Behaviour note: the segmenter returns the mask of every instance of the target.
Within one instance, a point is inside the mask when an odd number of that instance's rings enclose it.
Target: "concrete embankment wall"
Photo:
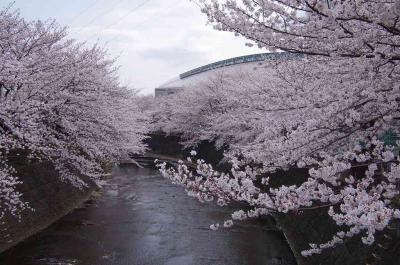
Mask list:
[[[389,265],[400,264],[400,224],[396,223],[391,224],[390,229],[378,232],[376,238],[376,243],[369,247],[361,243],[360,237],[349,239],[343,244],[331,249],[325,251],[321,254],[307,258],[301,257],[301,251],[309,248],[309,243],[321,244],[331,240],[333,236],[339,229],[327,214],[327,208],[320,208],[322,209],[309,210],[301,212],[288,214],[277,214],[273,216],[279,230],[280,229],[287,240],[299,265],[355,265],[376,264]],[[180,140],[179,135],[171,136],[167,136],[160,134],[156,134],[148,139],[148,144],[154,153],[182,158],[188,155],[191,150],[184,150],[182,145],[178,144]],[[276,187],[282,185],[298,185],[308,178],[308,174],[307,170],[301,169],[291,169],[287,171],[280,171],[270,176],[270,184]],[[203,142],[196,149],[198,156],[204,159],[209,163],[215,165],[219,164],[219,168],[227,168],[229,167],[218,162],[223,158],[223,150],[216,150],[212,143],[207,142]],[[354,175],[363,173],[361,172],[350,172]],[[341,230],[347,231],[345,227],[340,227]]]
[[[51,163],[47,162],[30,162],[26,159],[22,157],[10,160],[17,171],[18,178],[24,183],[17,186],[17,190],[23,194],[23,200],[28,202],[35,211],[27,210],[23,211],[20,222],[14,217],[8,214],[0,225],[0,253],[17,244],[32,235],[44,229],[68,213],[89,198],[95,187],[94,183],[87,180],[88,188],[80,190],[67,183],[60,180],[57,173]]]

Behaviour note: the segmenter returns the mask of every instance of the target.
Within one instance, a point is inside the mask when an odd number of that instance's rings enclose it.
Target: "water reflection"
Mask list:
[[[197,264],[201,265],[212,264],[265,264],[274,265],[294,264],[293,258],[287,245],[280,233],[268,229],[267,225],[261,221],[246,222],[229,229],[222,229],[215,232],[208,228],[211,223],[222,222],[229,217],[230,209],[219,207],[213,204],[202,204],[185,195],[181,187],[177,187],[162,178],[157,171],[150,169],[139,169],[135,167],[114,168],[112,181],[104,189],[101,195],[89,201],[81,208],[74,211],[46,230],[0,256],[0,265],[103,265],[169,264],[180,265]]]

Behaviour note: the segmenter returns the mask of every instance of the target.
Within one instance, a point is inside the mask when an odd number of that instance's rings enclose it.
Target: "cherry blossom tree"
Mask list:
[[[262,0],[256,1],[204,0],[199,3],[213,25],[219,30],[230,31],[245,37],[262,48],[306,55],[301,59],[282,62],[274,66],[274,73],[244,78],[229,77],[219,85],[220,94],[217,111],[201,113],[200,118],[206,123],[197,129],[197,139],[208,138],[229,145],[228,157],[232,160],[233,168],[230,174],[217,172],[200,158],[197,162],[197,168],[194,173],[182,162],[177,170],[160,164],[162,173],[176,182],[185,186],[190,194],[203,201],[215,198],[222,206],[231,200],[244,201],[253,206],[254,210],[235,212],[232,217],[239,220],[275,212],[284,213],[318,207],[322,210],[326,210],[340,228],[330,241],[319,245],[313,244],[301,254],[308,256],[334,246],[347,238],[361,234],[363,244],[373,244],[375,232],[384,230],[394,219],[400,218],[400,212],[397,205],[400,183],[398,149],[398,143],[384,143],[383,136],[388,132],[399,133],[398,123],[400,32],[398,23],[400,12],[400,1],[372,1]],[[267,176],[279,169],[285,170],[294,167],[309,169],[309,177],[300,185],[283,185],[279,187],[271,187]],[[180,121],[174,129],[185,131],[185,114],[178,114]],[[362,176],[351,175],[351,168],[366,168]],[[193,97],[191,104],[183,103],[183,111],[190,107],[197,108]],[[204,95],[209,91],[203,86]],[[203,99],[196,99],[203,105]]]
[[[152,131],[162,131],[168,134],[179,132],[182,136],[183,142],[185,146],[195,146],[200,140],[209,140],[208,136],[204,135],[206,129],[211,122],[210,117],[214,112],[219,112],[221,104],[224,100],[224,95],[225,91],[221,89],[228,79],[224,73],[219,73],[211,78],[208,78],[196,85],[190,87],[190,89],[178,93],[171,96],[159,98],[155,99],[156,103],[151,112],[153,126]]]
[[[114,61],[107,58],[106,51],[97,46],[90,47],[67,38],[67,29],[61,27],[54,21],[26,21],[10,7],[0,11],[0,103],[0,196],[1,216],[8,212],[18,216],[18,212],[28,207],[28,202],[23,201],[23,195],[14,189],[20,182],[18,175],[8,161],[9,157],[23,150],[31,159],[52,161],[62,180],[82,189],[87,185],[82,177],[87,177],[96,182],[105,173],[102,164],[106,161],[115,161],[131,152],[141,152],[145,149],[142,141],[147,130],[147,118],[140,110],[135,101],[135,92],[119,84],[117,72]]]

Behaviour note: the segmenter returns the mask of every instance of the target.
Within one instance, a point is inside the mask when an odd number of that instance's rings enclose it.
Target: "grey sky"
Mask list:
[[[54,18],[62,25],[69,26],[71,37],[75,38],[80,41],[86,41],[90,44],[98,42],[109,50],[111,56],[118,57],[118,63],[121,67],[120,74],[123,83],[142,90],[144,94],[153,93],[155,87],[183,72],[202,65],[231,57],[261,52],[264,52],[256,48],[245,47],[245,40],[234,36],[230,33],[216,31],[206,24],[206,18],[195,4],[187,0],[46,0],[16,0],[15,5],[26,19],[45,19]],[[9,4],[9,0],[0,0],[0,5],[3,7]]]

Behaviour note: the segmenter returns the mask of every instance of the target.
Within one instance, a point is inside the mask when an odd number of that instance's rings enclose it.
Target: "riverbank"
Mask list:
[[[88,187],[80,190],[67,183],[61,181],[56,171],[51,163],[45,161],[39,162],[31,162],[22,157],[17,159],[12,160],[14,166],[17,171],[17,175],[22,183],[17,186],[17,190],[23,194],[23,200],[29,202],[29,206],[34,210],[25,209],[21,214],[21,221],[9,214],[7,214],[0,225],[0,253],[16,245],[20,242],[46,228],[71,211],[88,199],[97,186],[87,178],[86,181]]]

